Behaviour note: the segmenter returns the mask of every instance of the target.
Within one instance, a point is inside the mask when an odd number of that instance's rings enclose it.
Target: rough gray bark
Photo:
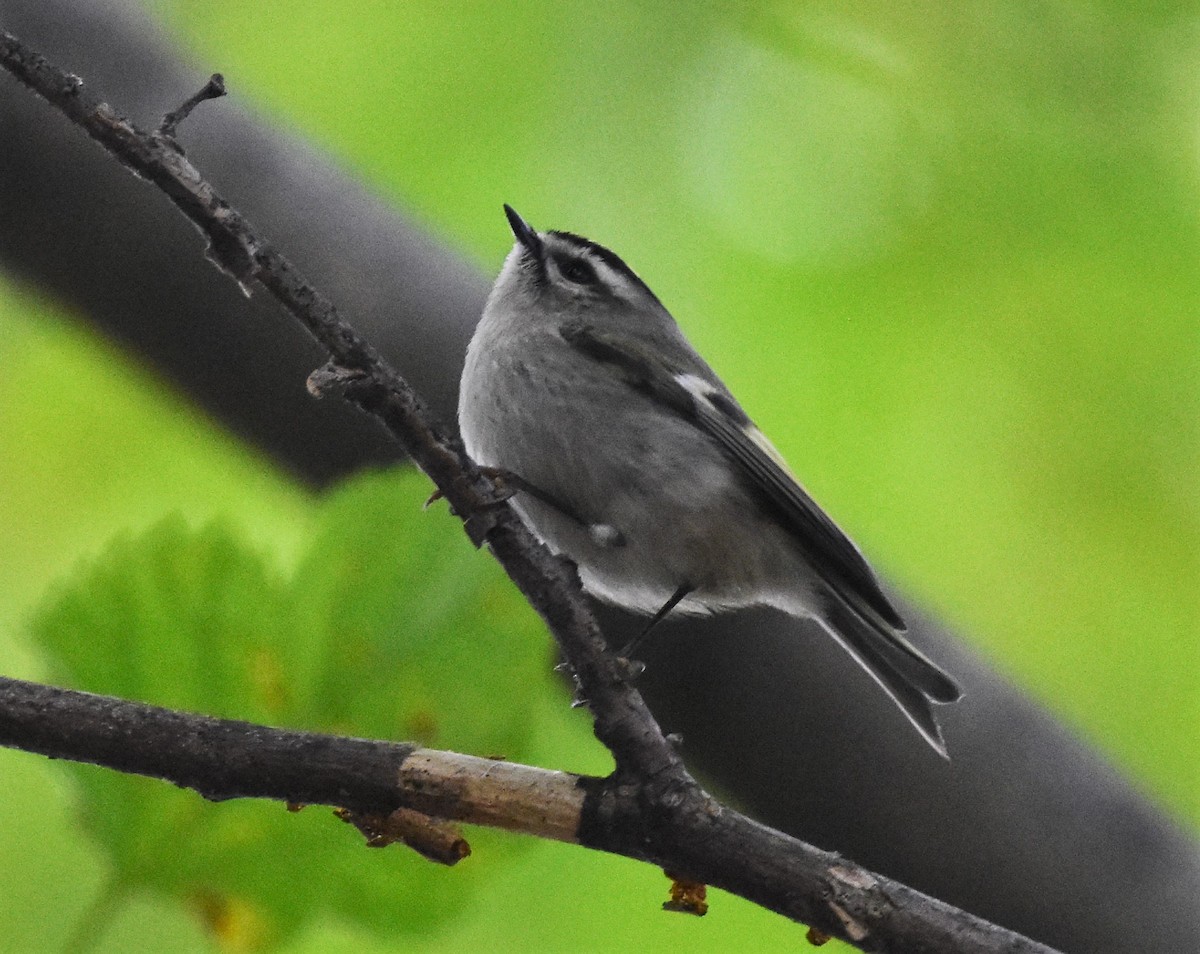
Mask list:
[[[640,684],[664,727],[683,734],[685,759],[757,818],[1066,951],[1200,951],[1200,853],[1193,839],[1132,788],[1097,755],[942,630],[905,608],[917,642],[963,681],[968,696],[958,706],[940,711],[954,762],[946,766],[909,732],[889,704],[831,643],[790,620],[754,613],[706,624],[670,622],[646,653],[650,667]],[[11,271],[46,287],[151,361],[220,419],[309,481],[324,482],[370,462],[396,458],[396,449],[377,426],[333,401],[312,402],[303,380],[324,357],[264,300],[247,301],[197,254],[201,240],[159,196],[128,175],[15,83],[0,82],[0,258]],[[235,98],[187,120],[188,155],[348,312],[361,331],[450,419],[462,350],[487,292],[487,279],[355,185],[315,150],[238,110]],[[89,81],[90,88],[151,126],[221,64],[185,65],[134,3],[1,0],[0,23]],[[606,612],[613,639],[625,640],[629,621]]]
[[[178,712],[147,705],[0,677],[0,745],[98,764],[175,783],[215,800],[247,797],[344,807],[368,818],[348,819],[374,835],[398,807],[412,813],[417,830],[442,827],[433,819],[460,820],[563,840],[641,860],[718,886],[866,950],[906,954],[1053,954],[1057,952],[771,829],[718,804],[699,791],[664,790],[659,779],[615,773],[604,780],[394,743],[293,731]],[[432,858],[453,865],[470,850],[452,827],[446,834],[451,849]],[[404,838],[423,854],[427,840]]]

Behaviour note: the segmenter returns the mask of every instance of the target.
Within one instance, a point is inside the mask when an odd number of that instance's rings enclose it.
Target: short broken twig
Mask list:
[[[199,103],[226,95],[223,75],[215,72],[201,89],[186,100],[176,109],[165,114],[156,132],[159,137],[174,142],[177,128],[182,121],[188,117],[193,110]]]

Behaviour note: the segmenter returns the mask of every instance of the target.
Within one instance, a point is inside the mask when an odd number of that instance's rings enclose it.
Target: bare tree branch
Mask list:
[[[388,816],[400,809],[564,841],[649,862],[701,882],[716,885],[869,951],[910,952],[1004,952],[1008,954],[1053,954],[1052,950],[753,821],[701,794],[665,802],[655,781],[613,777],[600,779],[397,743],[330,736],[186,714],[157,707],[0,677],[0,745],[158,778],[193,789],[211,801],[245,797],[350,807],[357,813]],[[447,862],[458,860],[453,847]]]

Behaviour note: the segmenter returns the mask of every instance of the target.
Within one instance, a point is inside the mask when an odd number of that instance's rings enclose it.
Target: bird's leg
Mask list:
[[[665,618],[676,605],[696,589],[692,584],[685,582],[676,589],[666,602],[654,615],[640,633],[633,638],[618,654],[622,658],[629,660],[633,659],[633,653],[639,647],[655,626]]]

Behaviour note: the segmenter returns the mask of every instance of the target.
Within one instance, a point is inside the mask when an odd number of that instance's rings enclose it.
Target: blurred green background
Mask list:
[[[1200,11],[1195,4],[942,4],[360,3],[337,8],[316,0],[158,0],[152,8],[206,72],[222,69],[235,96],[315,139],[488,271],[496,270],[511,240],[498,208],[507,200],[539,227],[569,228],[612,246],[645,277],[816,494],[897,582],[1100,747],[1178,818],[1200,828],[1200,497]],[[545,672],[549,650],[536,622],[443,510],[421,513],[421,478],[369,476],[320,500],[271,469],[36,291],[0,284],[0,345],[8,378],[0,411],[1,654],[7,674],[57,679],[242,717],[406,738],[582,771],[605,772],[607,759]],[[581,936],[607,951],[672,944],[705,951],[802,945],[796,927],[725,896],[702,922],[656,911],[667,882],[644,865],[475,831],[476,856],[449,873],[396,851],[366,853],[320,809],[291,818],[268,806],[209,806],[158,786],[0,751],[0,804],[15,823],[0,831],[12,891],[0,893],[0,950],[375,950],[576,949]],[[489,632],[490,675],[477,682],[471,655],[451,634]],[[294,867],[277,884],[256,880],[262,851],[286,851]],[[471,707],[446,707],[446,686],[472,688]],[[311,565],[317,551],[343,560],[332,580]],[[179,844],[190,862],[165,868],[161,844]],[[465,610],[454,605],[464,575],[477,597]],[[357,703],[339,705],[338,678],[356,687]],[[126,640],[115,670],[108,640]]]

